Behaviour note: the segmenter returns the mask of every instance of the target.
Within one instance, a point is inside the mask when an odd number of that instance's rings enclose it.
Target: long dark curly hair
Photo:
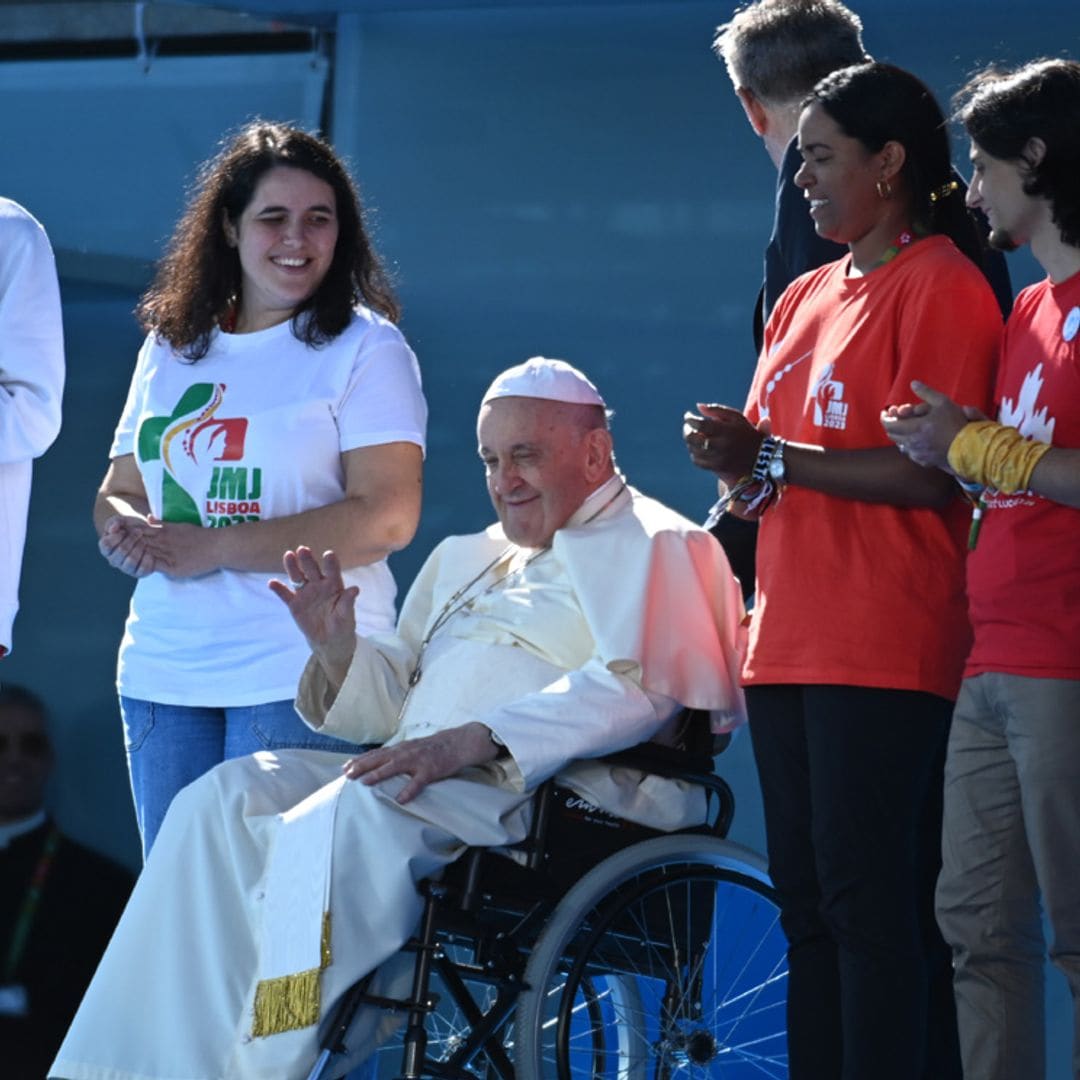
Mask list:
[[[366,231],[359,196],[352,179],[332,148],[324,140],[290,125],[255,120],[241,129],[200,169],[193,194],[175,230],[152,283],[135,310],[144,331],[152,331],[191,361],[206,356],[213,332],[241,299],[241,267],[237,250],[227,243],[224,227],[226,217],[235,227],[262,177],[274,167],[284,165],[305,170],[330,185],[335,194],[339,232],[331,265],[319,287],[293,314],[292,327],[297,339],[316,347],[333,339],[349,325],[354,306],[360,301],[395,322],[401,313],[385,272]]]

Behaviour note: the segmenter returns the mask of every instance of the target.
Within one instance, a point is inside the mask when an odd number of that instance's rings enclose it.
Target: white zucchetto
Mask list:
[[[481,404],[503,397],[522,397],[543,399],[569,403],[606,407],[606,403],[593,383],[580,371],[565,361],[540,357],[533,357],[525,362],[510,368],[498,375],[484,394]]]

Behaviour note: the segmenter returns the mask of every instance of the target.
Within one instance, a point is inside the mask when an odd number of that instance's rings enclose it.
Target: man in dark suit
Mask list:
[[[820,79],[839,69],[870,60],[862,44],[862,23],[858,16],[836,0],[761,0],[738,11],[731,21],[718,28],[713,47],[726,66],[734,88],[748,119],[778,171],[773,229],[765,255],[765,274],[754,317],[755,350],[760,353],[764,324],[781,293],[796,276],[847,254],[845,247],[817,236],[802,193],[792,182],[801,162],[795,138],[802,101]]]
[[[43,703],[28,691],[9,683],[0,688],[0,966],[0,1072],[6,1080],[42,1080],[113,931],[133,884],[133,876],[115,864],[63,836],[44,810],[45,787],[54,762]]]

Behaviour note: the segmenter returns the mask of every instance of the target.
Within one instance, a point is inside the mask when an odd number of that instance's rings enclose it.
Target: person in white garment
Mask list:
[[[284,556],[290,583],[271,583],[308,639],[312,654],[300,684],[296,706],[315,729],[382,746],[352,758],[316,750],[263,753],[220,765],[176,798],[130,903],[49,1075],[77,1080],[209,1080],[302,1077],[315,1057],[318,1023],[356,978],[379,967],[373,990],[384,990],[394,964],[386,965],[414,929],[422,905],[416,884],[458,857],[468,845],[504,846],[525,836],[531,790],[551,775],[605,809],[666,830],[704,819],[704,797],[684,785],[581,761],[664,735],[680,704],[713,711],[715,730],[729,730],[744,719],[737,677],[742,649],[741,591],[716,541],[703,530],[628,486],[615,467],[604,401],[588,378],[562,361],[535,358],[500,375],[485,394],[478,421],[479,450],[499,522],[479,534],[445,539],[427,560],[406,598],[396,632],[357,636],[353,611],[357,590],[342,580],[338,558],[301,548]],[[349,1042],[358,1061],[376,1045],[378,1014],[362,1016]]]
[[[65,375],[60,296],[53,253],[44,229],[30,213],[10,199],[0,198],[0,522],[0,657],[12,649],[12,627],[18,608],[18,595],[32,478],[32,460],[42,455],[54,441],[61,426],[61,400]]]

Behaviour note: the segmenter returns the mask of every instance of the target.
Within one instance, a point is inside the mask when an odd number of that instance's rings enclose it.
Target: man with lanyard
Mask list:
[[[0,1058],[4,1080],[39,1080],[45,1073],[118,920],[132,886],[132,876],[116,864],[63,836],[44,808],[45,787],[54,763],[43,704],[34,694],[8,682],[0,690],[0,969]]]
[[[718,732],[741,723],[742,602],[721,549],[706,532],[628,486],[615,468],[604,400],[587,377],[564,362],[535,358],[498,376],[483,398],[477,428],[480,456],[499,523],[478,534],[446,539],[428,558],[404,602],[396,633],[356,637],[352,610],[357,591],[343,587],[337,558],[301,549],[284,556],[290,583],[271,583],[312,645],[312,656],[299,687],[297,708],[312,726],[354,741],[385,744],[358,757],[290,750],[226,763],[183,791],[172,807],[133,899],[49,1075],[87,1080],[138,1077],[292,1077],[314,1058],[318,1021],[356,978],[378,967],[373,992],[384,992],[397,964],[388,962],[413,930],[422,905],[415,884],[458,857],[467,845],[504,846],[527,832],[529,792],[550,775],[604,810],[665,830],[704,820],[702,794],[677,783],[583,760],[666,735],[680,704],[711,710]],[[370,1027],[349,1041],[363,1056],[378,1036]]]
[[[998,423],[987,420],[921,383],[912,384],[921,403],[890,408],[882,420],[891,439],[916,462],[948,469],[971,491],[975,503],[968,564],[968,594],[975,639],[952,723],[946,774],[942,872],[937,893],[938,922],[954,953],[955,984],[965,1075],[985,1080],[1044,1076],[1043,971],[1045,956],[1040,907],[1046,911],[1053,937],[1050,956],[1069,981],[1074,1007],[1075,1038],[1080,1039],[1080,789],[1076,774],[1080,753],[1080,416],[1080,129],[1080,62],[1046,59],[1009,73],[991,72],[975,78],[962,93],[960,115],[970,136],[974,173],[967,201],[987,213],[993,243],[1006,251],[1028,243],[1048,278],[1020,293],[1005,332],[997,385]],[[1080,1076],[1080,1043],[1073,1057],[1073,1073]]]

